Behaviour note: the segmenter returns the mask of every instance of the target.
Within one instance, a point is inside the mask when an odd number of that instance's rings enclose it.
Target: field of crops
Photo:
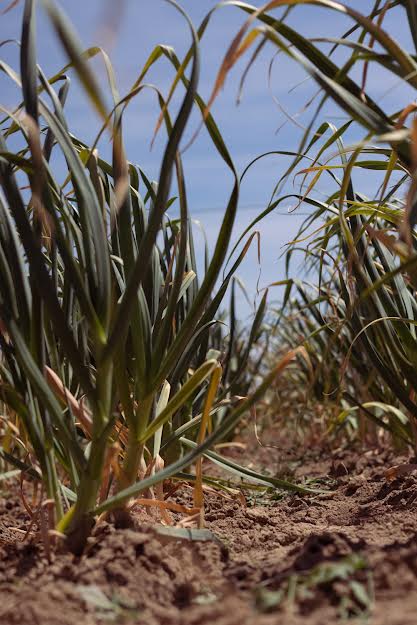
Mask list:
[[[417,3],[413,0],[334,1],[330,0],[276,0],[255,6],[236,0],[214,4],[160,0],[160,25],[179,45],[159,40],[150,0],[140,2],[150,46],[139,69],[129,45],[122,64],[136,72],[116,71],[114,46],[123,23],[137,19],[133,1],[94,3],[105,16],[94,32],[101,45],[86,46],[77,30],[83,23],[81,1],[17,0],[0,3],[0,379],[0,624],[55,625],[114,623],[254,625],[348,623],[415,625],[417,598],[417,103]],[[264,119],[224,112],[230,83],[241,101],[265,95],[282,126],[263,143]],[[283,211],[299,220],[281,250],[267,243],[282,237],[269,220]],[[269,195],[245,223],[243,217],[249,178]],[[219,189],[224,196],[209,222],[196,221],[195,201],[216,202]],[[132,114],[142,102],[151,103],[152,123]],[[155,149],[146,169],[137,136]],[[215,162],[218,190],[208,167],[202,175],[199,163]],[[250,155],[240,158],[246,132],[251,141]],[[47,35],[59,51],[45,58]],[[212,61],[213,33],[221,57]]]

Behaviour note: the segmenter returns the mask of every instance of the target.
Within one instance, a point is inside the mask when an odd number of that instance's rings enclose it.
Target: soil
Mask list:
[[[413,461],[408,457],[385,449],[339,449],[331,452],[308,450],[298,459],[275,448],[261,447],[255,440],[247,439],[242,445],[223,450],[236,460],[276,474],[277,466],[291,468],[293,479],[308,480],[309,485],[323,491],[312,495],[284,494],[259,491],[219,492],[209,489],[205,493],[205,525],[215,538],[203,533],[198,541],[159,532],[154,517],[142,509],[138,510],[135,529],[117,529],[106,521],[98,524],[85,554],[78,558],[58,548],[48,555],[36,532],[26,536],[30,518],[21,502],[19,484],[15,481],[2,482],[0,504],[0,624],[5,625],[91,625],[101,624],[194,625],[217,623],[221,625],[322,625],[328,623],[369,623],[373,625],[415,625],[417,621],[417,477],[411,464],[405,471],[388,471],[391,467]],[[179,504],[191,505],[192,489],[185,484],[170,498]]]

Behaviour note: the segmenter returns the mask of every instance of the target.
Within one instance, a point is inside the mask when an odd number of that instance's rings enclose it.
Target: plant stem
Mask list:
[[[101,483],[106,447],[106,440],[98,437],[92,439],[89,459],[84,474],[82,475],[78,489],[78,495],[73,514],[66,533],[68,537],[68,544],[71,551],[76,554],[82,553],[94,522],[94,520],[90,513],[96,505],[97,497]]]
[[[54,454],[52,450],[49,450],[47,457],[48,468],[47,471],[48,474],[47,485],[48,498],[53,499],[55,506],[55,518],[56,522],[60,521],[63,515],[63,511],[61,493],[58,477],[57,475]]]
[[[147,426],[153,403],[153,395],[150,395],[141,402],[136,419],[134,423],[129,423],[128,442],[125,454],[121,476],[118,483],[117,489],[118,493],[136,482],[140,468],[142,463],[145,444],[139,442],[141,435],[145,430]],[[127,525],[131,524],[131,518],[126,503],[122,507],[114,511],[114,516],[118,524]]]
[[[122,476],[120,480],[119,490],[127,487],[136,481],[143,457],[144,445],[138,443],[135,431],[129,430],[128,444],[122,470]]]

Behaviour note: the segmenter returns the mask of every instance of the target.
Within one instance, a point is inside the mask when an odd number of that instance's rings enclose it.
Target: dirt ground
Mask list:
[[[7,625],[91,625],[102,623],[131,624],[196,625],[217,623],[221,625],[321,625],[329,623],[370,623],[374,625],[417,625],[417,474],[410,471],[389,481],[385,472],[395,465],[411,461],[390,451],[370,449],[337,449],[330,454],[311,449],[296,461],[297,452],[284,456],[279,449],[261,447],[252,440],[227,452],[236,460],[273,473],[285,466],[292,469],[292,477],[328,492],[306,496],[245,491],[244,497],[228,493],[206,492],[206,526],[218,540],[196,540],[178,539],[156,532],[154,519],[142,509],[137,512],[137,528],[120,530],[105,522],[98,526],[85,555],[79,559],[61,551],[54,552],[48,562],[41,541],[35,536],[23,540],[30,518],[18,497],[18,485],[11,481],[0,484],[0,624]],[[192,489],[185,485],[173,495],[177,503],[190,504]]]

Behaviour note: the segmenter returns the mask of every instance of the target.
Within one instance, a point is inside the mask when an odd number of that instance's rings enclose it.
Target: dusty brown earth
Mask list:
[[[105,522],[97,528],[85,555],[79,558],[58,550],[47,560],[41,541],[35,536],[23,540],[30,519],[20,500],[16,482],[1,483],[0,505],[0,624],[8,625],[94,625],[99,623],[189,625],[218,623],[222,625],[320,625],[328,623],[370,623],[374,625],[416,625],[417,618],[417,475],[410,471],[389,481],[386,476],[387,469],[410,460],[385,450],[338,450],[328,453],[311,451],[296,462],[288,463],[294,477],[328,492],[308,496],[245,492],[245,497],[206,491],[206,526],[219,540],[198,541],[172,538],[157,532],[150,516],[142,510],[138,512],[136,529],[120,530]],[[244,449],[235,448],[228,453],[243,464],[249,456],[256,467],[275,472],[278,465],[279,449],[254,448],[253,441]],[[175,501],[187,505],[191,500],[191,489],[185,485],[175,495]]]

